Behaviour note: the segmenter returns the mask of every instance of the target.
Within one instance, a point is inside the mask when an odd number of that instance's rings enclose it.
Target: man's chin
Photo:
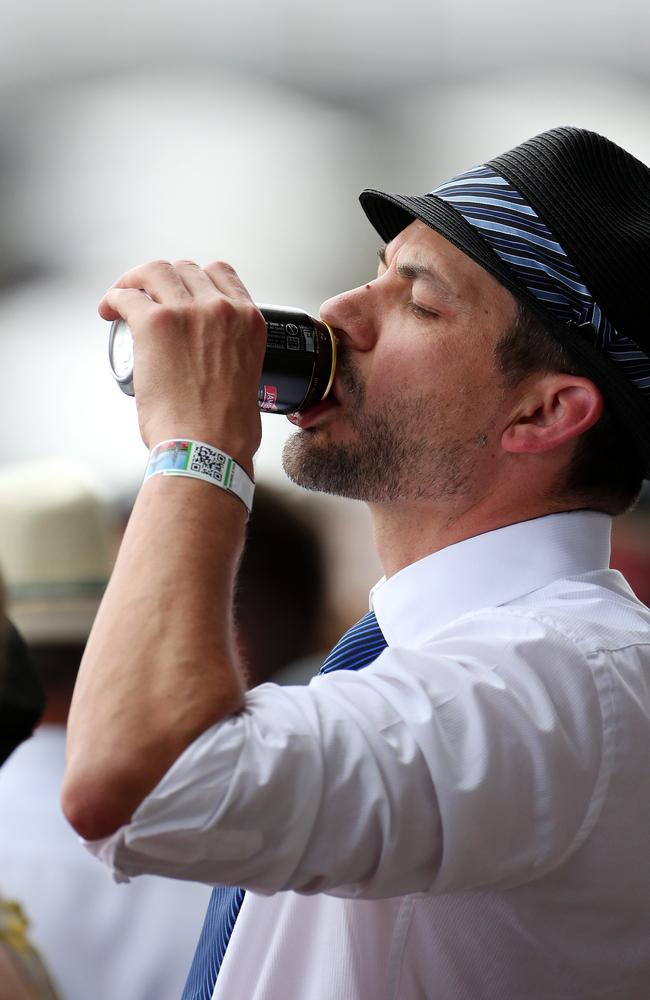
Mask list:
[[[339,496],[357,498],[358,483],[355,483],[351,471],[356,465],[345,446],[328,443],[320,443],[317,431],[306,429],[291,436],[285,443],[282,456],[282,464],[285,473],[292,482],[305,489]]]
[[[297,485],[310,490],[321,490],[320,477],[315,475],[319,466],[318,459],[313,455],[312,440],[315,432],[308,430],[299,430],[290,437],[284,444],[282,455],[282,463],[283,469],[288,478]]]

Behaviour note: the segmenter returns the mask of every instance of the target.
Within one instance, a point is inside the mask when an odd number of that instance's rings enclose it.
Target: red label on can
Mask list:
[[[260,404],[260,410],[271,411],[276,409],[277,393],[277,386],[269,385],[263,385],[264,393],[263,398]]]

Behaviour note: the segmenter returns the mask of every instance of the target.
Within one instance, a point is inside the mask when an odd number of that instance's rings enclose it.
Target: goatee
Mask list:
[[[380,412],[366,413],[366,392],[358,370],[353,362],[344,354],[339,361],[337,376],[344,390],[345,417],[354,432],[356,440],[345,443],[321,441],[318,428],[299,431],[286,442],[283,452],[283,467],[290,479],[303,488],[373,503],[395,503],[416,501],[434,496],[439,499],[468,493],[471,489],[474,465],[473,457],[480,442],[433,432],[432,412],[435,408],[431,396],[387,401]]]

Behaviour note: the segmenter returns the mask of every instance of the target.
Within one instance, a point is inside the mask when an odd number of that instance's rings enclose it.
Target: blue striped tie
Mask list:
[[[203,927],[182,996],[182,1000],[210,1000],[221,964],[245,894],[244,889],[222,886],[214,889],[210,899]],[[341,669],[358,670],[372,663],[387,645],[374,613],[370,611],[344,634],[325,660],[319,672],[323,674]]]

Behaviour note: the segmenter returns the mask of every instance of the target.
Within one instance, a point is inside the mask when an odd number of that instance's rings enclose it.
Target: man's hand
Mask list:
[[[261,423],[256,400],[266,341],[266,324],[232,266],[217,261],[202,269],[192,261],[157,261],[136,268],[123,275],[104,296],[99,307],[100,316],[110,321],[122,317],[132,330],[134,341],[134,383],[142,438],[149,449],[164,439],[187,437],[205,441],[227,452],[252,475],[252,457],[261,440]]]

